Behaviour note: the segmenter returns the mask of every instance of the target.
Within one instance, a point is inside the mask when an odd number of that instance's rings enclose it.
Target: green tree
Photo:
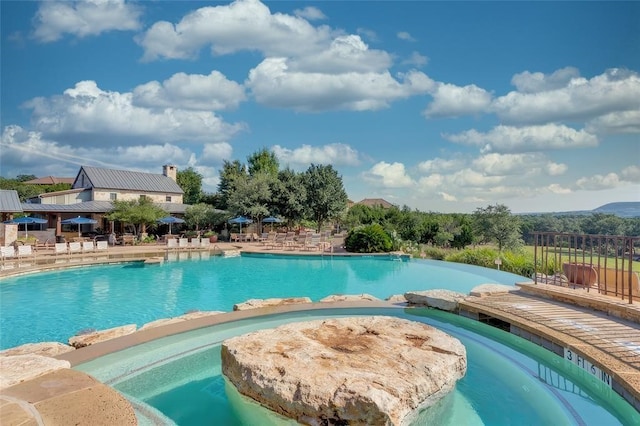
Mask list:
[[[211,205],[203,203],[198,203],[190,206],[186,208],[185,215],[185,220],[188,225],[194,227],[196,231],[200,231],[200,226],[207,225],[211,225],[213,217],[215,210]]]
[[[177,182],[184,192],[183,202],[186,204],[195,204],[199,202],[202,195],[202,175],[196,171],[192,167],[188,167],[187,169],[177,172]]]
[[[271,200],[271,188],[273,184],[274,178],[266,173],[259,173],[252,176],[247,176],[237,177],[234,182],[234,190],[230,194],[228,200],[228,209],[232,214],[241,215],[247,215],[256,220],[260,228],[262,218],[269,214],[269,208]]]
[[[265,173],[271,176],[276,177],[279,171],[279,163],[275,153],[265,148],[264,148],[247,157],[248,168],[248,172],[251,176],[261,173]]]
[[[347,195],[344,189],[342,179],[331,165],[318,165],[313,164],[303,173],[303,181],[307,194],[307,198],[308,218],[316,222],[318,232],[322,228],[323,224],[328,220],[339,217],[342,212],[346,209],[347,203]]]
[[[481,237],[483,242],[497,242],[500,253],[503,248],[516,248],[521,242],[520,219],[516,216],[512,215],[508,207],[504,205],[498,204],[496,205],[490,205],[485,208],[478,208],[473,214],[474,223],[477,235]]]
[[[109,220],[118,221],[126,224],[130,224],[134,226],[136,235],[140,234],[143,225],[152,228],[156,226],[159,219],[168,215],[168,213],[157,205],[153,203],[150,199],[144,197],[137,200],[117,200],[113,201],[113,209],[105,216]]]
[[[288,168],[278,172],[278,179],[274,181],[272,189],[272,199],[270,207],[270,214],[277,214],[284,217],[293,223],[297,223],[304,218],[306,207],[306,197],[307,199],[306,189],[303,183],[302,175]]]
[[[224,210],[228,210],[228,200],[230,195],[234,190],[236,180],[247,176],[246,167],[237,160],[232,162],[225,160],[222,168],[220,172],[220,180],[218,186],[219,199],[220,203],[217,208]]]

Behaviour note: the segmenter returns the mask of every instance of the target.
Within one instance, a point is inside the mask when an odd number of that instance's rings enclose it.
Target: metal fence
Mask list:
[[[631,303],[640,301],[640,276],[634,269],[634,263],[640,262],[640,236],[591,235],[549,232],[535,232],[534,237],[534,259],[536,271],[534,278],[536,284],[541,282],[572,287],[579,287],[604,294],[618,297]]]

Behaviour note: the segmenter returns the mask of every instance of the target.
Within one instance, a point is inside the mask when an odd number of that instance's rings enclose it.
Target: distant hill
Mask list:
[[[591,210],[570,211],[547,213],[525,213],[534,215],[547,214],[567,216],[588,215],[596,213],[613,214],[619,217],[628,218],[640,217],[640,202],[612,202]]]
[[[601,213],[614,214],[621,217],[640,217],[640,202],[616,202],[614,203],[609,203],[592,210],[593,213]]]

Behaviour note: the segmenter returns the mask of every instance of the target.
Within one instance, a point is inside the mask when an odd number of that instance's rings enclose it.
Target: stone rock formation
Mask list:
[[[75,350],[74,347],[58,342],[42,342],[40,343],[30,343],[0,351],[0,357],[5,356],[26,355],[30,354],[50,357],[54,357],[61,354]]]
[[[496,294],[504,294],[520,290],[517,287],[508,285],[491,283],[486,284],[482,284],[475,287],[471,290],[470,295],[477,297],[483,297]]]
[[[324,298],[319,301],[324,303],[328,302],[361,301],[380,301],[380,299],[368,294],[364,293],[363,294],[349,295],[331,295]]]
[[[466,371],[466,349],[459,340],[426,324],[393,317],[369,316],[318,320],[288,324],[272,329],[257,331],[223,341],[221,352],[223,373],[239,392],[278,413],[306,424],[401,425],[413,421],[422,409],[435,404],[453,388],[457,380],[464,376]]]
[[[236,304],[233,306],[233,310],[235,311],[268,307],[284,305],[288,304],[307,303],[312,303],[311,299],[307,297],[295,297],[291,298],[280,298],[258,299],[250,299],[242,303]]]
[[[70,368],[70,363],[67,361],[59,360],[49,357],[31,354],[17,355],[0,357],[0,370],[2,373],[0,376],[0,390],[5,389],[9,387],[22,382],[31,380],[35,378],[60,369]]]
[[[117,327],[105,330],[91,332],[74,336],[69,339],[69,344],[75,348],[79,348],[126,335],[130,334],[136,331],[137,327],[135,323],[123,326]]]
[[[404,295],[408,303],[414,305],[418,305],[432,307],[446,311],[453,312],[457,312],[458,308],[458,302],[465,299],[467,296],[461,293],[449,290],[441,289],[432,290],[408,292]]]
[[[193,319],[214,315],[225,313],[224,311],[193,311],[180,316],[169,318],[164,318],[153,321],[145,324],[137,330],[140,331],[165,325],[177,323]]]

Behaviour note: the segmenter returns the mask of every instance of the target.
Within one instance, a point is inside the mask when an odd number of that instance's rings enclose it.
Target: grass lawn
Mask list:
[[[583,252],[584,251],[557,247],[558,248],[550,247],[548,253],[548,257],[550,261],[557,258],[559,263],[568,262],[568,261],[575,262],[576,260],[575,256],[577,255],[577,262],[582,264]],[[604,269],[606,261],[606,267],[611,269],[616,268],[616,257],[608,257],[600,256],[600,264]],[[584,256],[584,263],[598,265],[598,256],[594,253],[592,258],[590,251],[585,251]],[[632,271],[640,272],[640,261],[632,261]],[[534,246],[525,246],[526,250],[533,256],[534,252]],[[628,271],[628,257],[625,257],[624,262],[624,269]],[[622,265],[622,257],[617,258],[619,269]],[[541,252],[541,248],[538,247],[538,256],[540,257],[545,252]]]

